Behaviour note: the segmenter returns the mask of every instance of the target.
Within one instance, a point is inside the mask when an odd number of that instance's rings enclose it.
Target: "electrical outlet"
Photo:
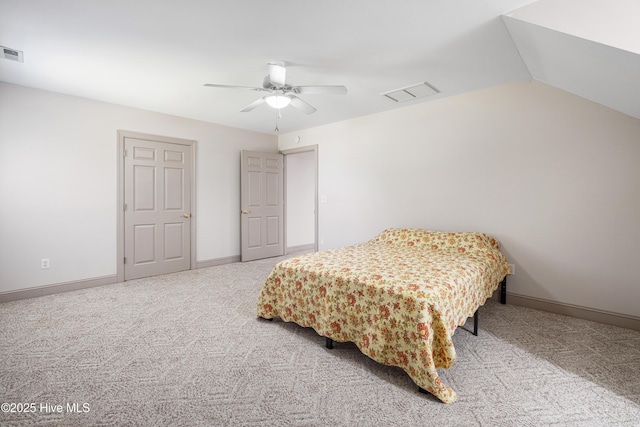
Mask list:
[[[509,264],[509,274],[511,275],[515,275],[515,264]]]
[[[41,260],[41,269],[49,269],[50,265],[50,260],[47,258]]]

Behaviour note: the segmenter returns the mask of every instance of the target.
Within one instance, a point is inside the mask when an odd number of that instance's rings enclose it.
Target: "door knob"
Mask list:
[[[190,214],[188,213],[184,213],[183,216],[185,218],[190,218]]]
[[[249,214],[250,212],[246,210],[242,210],[241,213],[244,214]]]

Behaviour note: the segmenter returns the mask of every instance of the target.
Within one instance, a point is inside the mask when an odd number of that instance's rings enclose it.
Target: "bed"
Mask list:
[[[330,342],[352,342],[366,355],[382,364],[399,367],[405,371],[421,390],[429,392],[445,403],[453,402],[458,397],[454,391],[441,382],[436,368],[451,368],[456,356],[452,338],[457,327],[463,325],[502,283],[503,301],[509,267],[496,239],[484,233],[431,231],[420,229],[395,228],[386,230],[368,242],[342,248],[313,253],[284,260],[275,266],[265,282],[258,299],[257,315],[265,320],[279,317],[282,321],[294,322],[303,327],[310,327]]]

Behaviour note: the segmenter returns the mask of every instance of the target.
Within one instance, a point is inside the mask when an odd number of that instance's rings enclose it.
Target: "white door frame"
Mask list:
[[[281,150],[280,153],[284,155],[284,194],[287,195],[287,182],[288,178],[287,171],[287,155],[313,151],[315,160],[314,165],[315,169],[314,172],[315,178],[314,193],[314,215],[315,219],[314,228],[315,226],[314,235],[314,249],[317,253],[319,241],[318,238],[319,233],[318,226],[318,217],[319,219],[318,210],[318,145],[312,145],[291,149]],[[287,248],[286,244],[287,240],[287,210],[288,202],[285,198],[284,221],[284,233],[285,253]]]
[[[190,253],[190,269],[196,269],[196,224],[197,218],[194,214],[196,211],[196,185],[195,178],[196,174],[195,170],[196,162],[196,141],[141,133],[137,132],[122,130],[117,130],[118,145],[117,154],[117,229],[117,248],[116,252],[117,266],[117,282],[124,282],[125,278],[124,259],[125,250],[124,207],[125,186],[124,175],[124,142],[125,138],[132,138],[174,144],[185,145],[190,148],[191,166],[191,174],[188,178],[191,185],[191,203],[190,210],[192,219],[190,223],[191,244]]]

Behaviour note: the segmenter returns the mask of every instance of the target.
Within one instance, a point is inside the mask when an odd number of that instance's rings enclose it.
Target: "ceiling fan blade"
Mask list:
[[[318,110],[316,110],[316,108],[310,105],[301,99],[293,95],[288,95],[291,99],[291,103],[290,105],[299,110],[307,114],[311,114]]]
[[[296,86],[291,89],[297,94],[331,94],[342,95],[347,94],[347,89],[345,86],[331,85],[324,86]]]
[[[248,105],[240,111],[243,112],[247,112],[251,111],[261,105],[265,103],[265,102],[264,98],[260,98]]]
[[[272,84],[277,87],[281,87],[285,85],[286,77],[286,69],[283,62],[279,61],[273,61],[268,64],[269,74],[269,78]]]
[[[259,91],[265,91],[265,89],[263,88],[257,87],[237,86],[228,85],[212,84],[204,84],[204,86],[209,87],[219,88],[236,89],[250,90]]]

